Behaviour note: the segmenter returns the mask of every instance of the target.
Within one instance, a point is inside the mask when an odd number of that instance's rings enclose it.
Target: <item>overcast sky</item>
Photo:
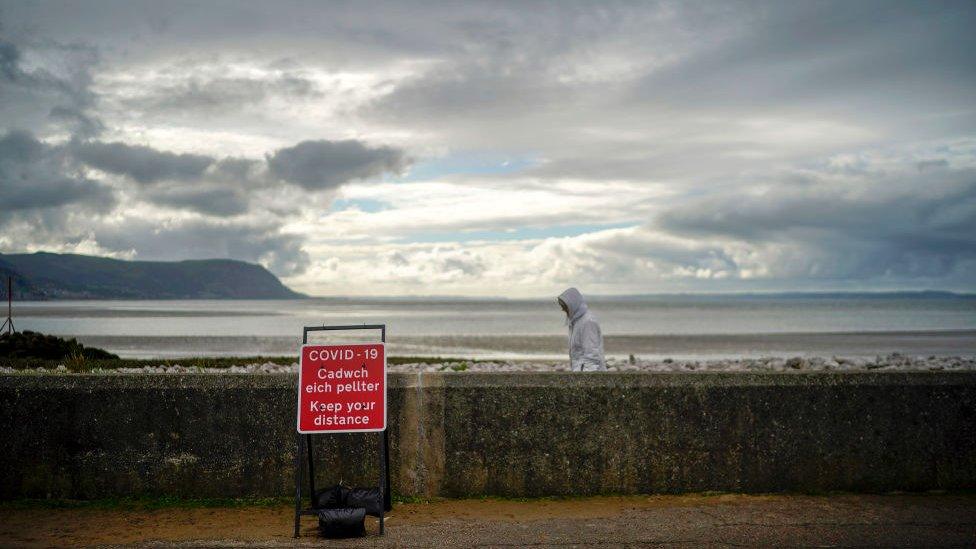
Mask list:
[[[152,260],[224,257],[262,263],[295,289],[318,295],[447,295],[550,296],[573,284],[592,294],[847,289],[976,289],[976,2],[787,2],[484,3],[94,2],[0,2],[0,252],[55,251]]]

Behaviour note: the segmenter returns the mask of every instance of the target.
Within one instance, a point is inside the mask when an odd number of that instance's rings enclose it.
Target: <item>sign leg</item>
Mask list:
[[[387,428],[382,433],[383,441],[384,463],[383,467],[384,471],[384,486],[383,490],[384,498],[384,509],[392,509],[391,493],[390,470],[389,443],[389,429]]]
[[[387,470],[388,464],[386,431],[384,430],[380,435],[379,445],[380,463],[380,475],[379,486],[381,499],[379,519],[379,531],[380,535],[384,535],[384,517],[387,499],[389,499],[387,481]]]
[[[301,433],[297,433],[297,443],[295,463],[295,477],[296,485],[295,506],[294,529],[294,537],[298,538],[300,534],[300,525],[302,498],[302,488],[304,467],[302,463],[305,443],[305,439]]]
[[[313,454],[313,438],[311,434],[307,434],[306,437],[306,441],[308,457],[309,484],[310,490],[309,495],[314,506],[315,490],[315,474]]]

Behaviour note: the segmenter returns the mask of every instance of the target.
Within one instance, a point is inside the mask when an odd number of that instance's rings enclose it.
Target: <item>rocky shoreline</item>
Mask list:
[[[626,360],[610,359],[607,365],[609,371],[682,372],[794,372],[841,371],[976,371],[976,356],[919,357],[893,353],[873,358],[815,357],[779,357],[705,360],[679,360],[675,359],[645,360],[635,357]],[[564,361],[480,361],[447,360],[437,363],[412,363],[389,365],[388,372],[449,372],[568,371],[568,363]],[[170,373],[176,374],[199,373],[269,374],[296,373],[298,364],[259,363],[244,363],[221,368],[187,367],[177,364],[164,364],[134,368],[96,369],[91,373],[124,374]],[[57,367],[23,370],[0,366],[0,374],[19,374],[68,373],[68,367],[61,365]]]

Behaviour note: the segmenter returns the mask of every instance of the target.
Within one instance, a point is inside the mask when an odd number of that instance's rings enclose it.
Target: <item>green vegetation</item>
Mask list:
[[[386,362],[390,365],[417,363],[422,364],[439,364],[453,362],[458,362],[461,360],[455,358],[429,357],[420,357],[406,356],[404,357],[388,357]],[[464,362],[478,362],[475,360],[467,360]]]
[[[87,500],[45,499],[26,499],[7,501],[0,501],[0,509],[106,509],[129,510],[147,510],[171,508],[225,508],[248,507],[275,507],[294,503],[294,499],[286,497],[214,498],[182,498],[170,496],[160,496],[158,497],[128,497]]]
[[[171,508],[228,508],[251,507],[275,507],[285,505],[294,505],[293,496],[277,497],[213,498],[182,498],[170,496],[146,497],[137,497],[104,498],[88,500],[52,499],[24,499],[5,501],[0,501],[0,509],[91,509],[134,510],[147,510]],[[445,498],[434,498],[393,494],[392,499],[394,504],[425,504]]]
[[[126,368],[163,367],[179,366],[190,369],[203,368],[227,368],[238,365],[263,364],[291,365],[298,361],[298,356],[203,357],[193,357],[170,359],[124,359],[101,349],[83,346],[73,338],[68,340],[62,338],[28,331],[0,335],[0,366],[19,370],[48,369],[57,369],[62,366],[70,372],[85,372]],[[395,356],[386,358],[389,365],[413,363],[430,364],[444,364],[443,369],[449,368],[455,371],[465,371],[468,367],[468,362],[434,357]]]
[[[73,362],[91,360],[101,360],[118,359],[118,356],[98,348],[87,347],[77,342],[74,338],[67,340],[56,336],[46,335],[31,331],[25,331],[6,334],[0,334],[0,359],[51,360],[56,360]]]

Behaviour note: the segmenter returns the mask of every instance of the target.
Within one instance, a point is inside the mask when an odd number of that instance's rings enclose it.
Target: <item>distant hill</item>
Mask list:
[[[307,297],[287,288],[271,273],[260,265],[226,259],[192,260],[172,262],[128,261],[81,255],[38,252],[33,254],[0,254],[1,293],[6,294],[6,276],[12,276],[15,300],[93,299],[292,299]]]

